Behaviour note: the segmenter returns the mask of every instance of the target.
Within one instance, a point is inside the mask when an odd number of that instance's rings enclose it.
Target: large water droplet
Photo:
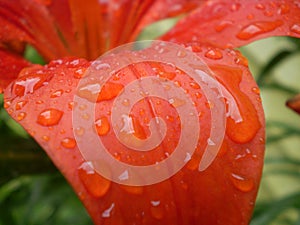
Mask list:
[[[95,124],[96,130],[98,135],[101,136],[105,135],[109,132],[110,128],[110,126],[108,118],[104,116],[100,117],[97,121],[96,119]]]
[[[63,112],[59,110],[52,108],[51,108],[43,111],[39,114],[37,119],[37,123],[43,126],[50,126],[57,125],[62,117],[63,116]]]
[[[29,77],[27,78],[26,78],[16,81],[14,85],[14,93],[18,96],[24,96],[24,95],[29,93],[33,93],[35,89],[35,86],[39,83],[40,79],[40,77]]]
[[[236,174],[232,173],[231,176],[231,180],[234,186],[239,190],[243,192],[247,192],[251,191],[254,187],[254,181],[252,179],[248,179]]]
[[[108,191],[111,185],[111,181],[101,176],[97,173],[95,171],[92,163],[90,162],[85,162],[83,163],[82,163],[78,170],[79,176],[80,179],[83,184],[87,190],[92,196],[97,198],[100,197],[104,196]]]
[[[241,30],[237,35],[237,39],[238,38],[242,40],[248,40],[255,37],[255,36],[268,32],[275,30],[277,27],[281,26],[283,22],[278,20],[273,22],[267,21],[256,22],[248,25]]]
[[[108,100],[110,100],[114,98],[120,94],[123,91],[124,87],[122,84],[107,82],[107,83],[103,85],[103,88],[99,83],[95,83],[89,84],[84,86],[79,89],[78,94],[79,96],[84,98],[92,102],[98,101],[97,102]]]
[[[71,138],[65,138],[61,141],[61,145],[66,148],[71,149],[75,148],[76,147],[76,143],[75,139]]]

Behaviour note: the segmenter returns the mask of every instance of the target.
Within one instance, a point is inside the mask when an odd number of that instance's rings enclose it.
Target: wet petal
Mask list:
[[[95,99],[97,115],[93,118],[86,114],[87,106],[73,101],[80,79],[74,75],[79,70],[85,71],[91,64],[85,60],[76,58],[56,60],[45,66],[34,66],[23,69],[20,77],[7,88],[5,94],[5,108],[37,141],[45,150],[70,183],[87,208],[95,223],[101,225],[105,220],[107,224],[139,222],[152,225],[158,220],[165,224],[173,223],[200,224],[216,224],[218,220],[224,224],[241,225],[248,224],[252,211],[259,183],[263,161],[264,145],[260,140],[264,138],[264,118],[258,92],[253,90],[256,86],[254,81],[247,68],[247,61],[237,52],[207,47],[191,46],[211,68],[220,84],[233,96],[242,115],[242,122],[228,119],[226,133],[222,146],[222,151],[205,171],[197,171],[200,159],[206,146],[214,143],[209,138],[210,126],[210,109],[215,103],[208,104],[200,85],[194,84],[189,76],[172,65],[149,62],[135,64],[121,70],[107,82],[124,86],[124,93],[137,91],[136,94],[146,97],[133,105],[130,116],[121,118],[121,131],[120,139],[116,139],[115,128],[111,121],[111,114],[115,103],[116,93],[106,98]],[[177,110],[188,104],[180,99],[170,98],[165,101],[155,97],[147,97],[146,92],[125,87],[140,78],[145,79],[148,75],[164,81],[174,82],[175,87],[182,88],[192,99],[199,114],[201,135],[195,155],[186,155],[187,165],[171,178],[163,182],[139,188],[127,187],[109,181],[107,177],[100,176],[95,170],[100,166],[110,171],[110,167],[104,162],[99,163],[85,160],[79,149],[79,142],[75,139],[73,130],[81,137],[93,131],[116,160],[135,165],[149,165],[168,157],[176,146],[180,135],[181,124]],[[135,151],[121,143],[122,138],[126,139],[124,143],[139,148],[141,144],[159,128],[149,121],[156,116],[163,118],[167,128],[166,136],[161,145],[148,152]],[[83,120],[90,120],[96,127],[88,129],[81,126],[73,127],[72,112],[74,108],[81,112]],[[134,100],[126,98],[120,102],[119,109],[130,106]],[[131,174],[126,170],[119,174],[120,179],[127,179]],[[227,77],[232,72],[237,77],[232,80]],[[149,49],[143,52],[152,56],[153,51]],[[162,90],[167,92],[171,89],[166,85]],[[238,207],[243,213],[235,214]],[[128,202],[136,203],[128,208]],[[112,211],[107,211],[113,205]],[[195,213],[190,213],[191,207]],[[183,216],[178,218],[178,212]],[[233,131],[240,131],[236,135]],[[110,88],[103,90],[109,92]],[[183,57],[182,52],[178,57]]]
[[[300,7],[298,1],[280,1],[276,2],[269,0],[264,0],[259,2],[255,1],[240,0],[235,2],[223,0],[208,1],[179,22],[172,30],[162,37],[163,40],[173,41],[179,43],[204,43],[225,48],[229,47],[232,48],[239,47],[260,39],[273,36],[289,36],[300,37]]]

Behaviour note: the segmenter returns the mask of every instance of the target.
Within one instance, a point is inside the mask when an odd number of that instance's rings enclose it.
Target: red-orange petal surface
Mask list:
[[[260,39],[273,36],[289,36],[300,37],[300,6],[298,1],[284,0],[277,1],[267,0],[258,1],[240,0],[232,1],[222,0],[208,1],[181,20],[174,28],[162,37],[163,40],[171,41],[179,43],[204,43],[225,48],[227,47],[232,48],[239,47]]]
[[[228,120],[225,137],[220,151],[213,163],[204,171],[198,171],[199,162],[208,143],[210,129],[211,107],[199,85],[195,85],[186,74],[170,65],[150,62],[139,63],[125,68],[110,80],[114,85],[105,87],[108,94],[116,85],[125,86],[138,78],[149,76],[159,77],[163,80],[168,79],[185,90],[188,96],[192,99],[199,114],[201,133],[196,151],[185,166],[172,177],[162,182],[148,186],[134,187],[117,184],[103,177],[96,172],[90,162],[84,160],[75,141],[74,132],[79,136],[88,131],[80,127],[72,127],[72,109],[76,107],[84,112],[86,105],[80,105],[73,101],[79,81],[78,70],[86,71],[90,63],[82,59],[66,59],[53,61],[44,67],[34,66],[23,70],[20,77],[6,89],[5,96],[6,109],[37,141],[41,145],[70,183],[88,210],[95,224],[100,225],[130,224],[134,223],[147,225],[160,224],[188,225],[193,224],[247,225],[251,217],[261,175],[264,151],[264,121],[262,108],[258,93],[252,90],[257,87],[243,59],[238,52],[218,49],[223,60],[206,58],[205,53],[214,49],[195,46],[194,50],[210,66],[218,80],[235,99],[241,112],[242,122]],[[111,119],[110,115],[116,95],[109,95],[109,98],[101,98],[96,104],[96,116],[92,118],[86,113],[81,114],[84,120],[95,119],[94,132],[99,135],[103,143],[114,158],[123,162],[139,166],[152,164],[168,157],[173,151],[179,140],[181,125],[176,108],[185,104],[177,100],[167,101],[154,97],[147,97],[134,105],[130,113],[133,123],[134,136],[131,140],[138,146],[139,142],[150,135],[149,121],[155,116],[163,118],[167,128],[166,139],[152,151],[144,152],[133,151],[118,141],[111,126]],[[227,77],[231,71],[236,75],[232,80]],[[131,100],[122,103],[125,107]],[[24,87],[20,95],[20,84]],[[232,131],[238,131],[237,135]]]

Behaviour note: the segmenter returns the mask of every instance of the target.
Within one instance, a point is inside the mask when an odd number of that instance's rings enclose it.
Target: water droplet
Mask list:
[[[45,102],[42,100],[38,100],[37,102],[36,100],[36,104],[43,104]]]
[[[50,96],[52,98],[60,97],[63,93],[64,91],[60,89],[61,90],[58,90],[52,93]]]
[[[109,64],[107,63],[103,63],[101,64],[97,64],[95,67],[96,70],[105,69],[110,69],[111,68]]]
[[[17,116],[17,120],[19,121],[23,120],[26,116],[26,113],[24,112],[20,112]]]
[[[237,38],[241,39],[242,40],[248,40],[255,37],[255,36],[268,32],[275,30],[278,27],[282,25],[282,21],[276,20],[278,21],[273,22],[265,21],[260,22],[256,22],[252,24],[250,24],[245,27],[237,34]]]
[[[212,146],[216,145],[214,141],[212,139],[211,141],[211,137],[210,139],[209,137],[207,141],[208,145]]]
[[[180,50],[177,52],[177,57],[182,58],[186,56],[187,55],[186,51]]]
[[[111,181],[103,177],[97,173],[95,171],[92,163],[90,162],[85,162],[81,164],[81,165],[78,169],[79,178],[89,193],[93,196],[98,198],[104,196],[108,191],[111,185]]]
[[[128,170],[126,170],[121,174],[120,174],[118,178],[119,178],[120,181],[128,180],[129,179],[129,175]]]
[[[250,20],[254,19],[254,15],[251,13],[247,15],[247,19]]]
[[[183,100],[175,97],[170,99],[169,98],[169,103],[176,108],[186,104],[187,103]]]
[[[110,126],[108,118],[104,116],[100,117],[97,121],[96,119],[95,124],[96,130],[98,135],[101,136],[105,135],[109,132],[110,128]]]
[[[61,145],[66,148],[71,149],[75,148],[76,147],[76,143],[75,139],[71,138],[65,138],[61,141]]]
[[[160,205],[160,201],[151,201],[151,205],[155,207],[156,206]]]
[[[298,24],[293,24],[295,25],[291,26],[290,30],[295,33],[300,34],[300,25]]]
[[[52,108],[51,108],[43,111],[39,114],[37,119],[37,123],[43,126],[50,126],[57,125],[62,117],[63,116],[63,112],[59,110]]]
[[[218,59],[222,59],[223,57],[223,55],[221,51],[216,49],[212,49],[208,50],[205,54],[205,57],[216,60]]]
[[[107,209],[103,211],[102,216],[104,218],[109,218],[111,215],[111,213],[115,205],[113,202],[110,207]]]
[[[191,154],[187,152],[186,155],[185,159],[184,160],[185,164],[186,163],[191,160]]]
[[[79,136],[82,136],[83,135],[85,131],[84,128],[80,127],[78,127],[75,129],[75,133]]]
[[[130,106],[130,102],[129,99],[124,99],[122,103],[122,105],[126,106]]]
[[[280,4],[278,12],[278,14],[283,15],[289,12],[290,10],[290,8],[288,4],[283,4],[285,3],[281,4]]]
[[[43,85],[47,85],[50,79],[51,80],[53,76],[54,75],[48,75],[46,76],[44,75],[35,74],[33,75],[22,76],[16,80],[13,86],[13,90],[14,94],[20,97],[30,93],[31,94],[39,88],[43,86]]]
[[[50,137],[46,135],[43,135],[42,138],[43,140],[48,142],[50,139]]]
[[[252,90],[254,93],[259,94],[260,94],[260,89],[257,87],[253,87]]]
[[[13,88],[14,88],[14,93],[18,96],[24,96],[24,95],[29,93],[33,93],[35,89],[35,87],[40,81],[40,77],[27,77],[29,78],[24,78],[20,80],[16,81]]]
[[[238,11],[241,6],[239,3],[235,3],[231,5],[231,11],[235,12]]]
[[[254,181],[251,179],[247,179],[239,175],[232,173],[230,179],[231,177],[231,180],[234,186],[239,190],[243,192],[247,192],[251,191],[254,187]]]
[[[27,101],[20,101],[16,103],[15,108],[17,110],[19,110],[23,108],[27,103]]]
[[[260,10],[265,10],[265,6],[263,4],[259,3],[255,5],[255,9],[256,8]]]
[[[72,101],[73,102],[69,102],[68,104],[68,108],[71,110],[73,110],[76,104]]]
[[[149,202],[151,203],[150,211],[152,216],[156,219],[162,219],[164,215],[164,210],[162,206],[160,201],[153,201]]]
[[[190,82],[189,85],[194,89],[200,89],[200,87],[198,83],[194,82]]]
[[[223,31],[223,30],[231,25],[233,25],[233,21],[225,20],[226,21],[221,21],[215,28],[216,31],[219,32]]]
[[[74,77],[78,79],[82,78],[83,76],[84,78],[86,68],[85,70],[85,68],[81,68],[74,71]]]
[[[108,100],[110,100],[114,98],[120,94],[123,91],[124,87],[122,84],[107,82],[107,83],[103,85],[103,88],[99,83],[95,83],[89,84],[84,86],[79,89],[78,94],[79,96],[84,98],[92,102],[98,101],[97,102]]]

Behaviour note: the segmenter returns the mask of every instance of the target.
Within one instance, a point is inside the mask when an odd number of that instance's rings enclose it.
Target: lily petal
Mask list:
[[[16,40],[28,43],[32,45],[47,59],[51,59],[68,55],[68,51],[61,40],[53,19],[45,5],[40,2],[33,0],[18,0],[14,1],[0,0],[0,34],[1,32],[0,40],[1,42],[6,41],[14,41]]]
[[[289,36],[300,37],[300,6],[298,2],[285,0],[281,1],[275,1],[267,0],[257,1],[239,0],[235,1],[217,0],[215,1],[208,1],[179,22],[171,31],[164,35],[161,39],[181,43],[204,43],[219,47],[228,48],[233,48],[242,46],[259,39],[274,36]]]
[[[18,77],[19,73],[23,68],[28,66],[31,65],[28,61],[24,60],[21,56],[6,51],[0,50],[0,73],[1,71],[0,80],[0,93],[2,93],[4,89],[8,86],[8,84],[14,80]]]
[[[300,94],[297,95],[287,101],[286,104],[287,106],[299,114],[300,114]]]
[[[191,84],[191,79],[171,66],[145,62],[124,68],[118,76],[112,77],[111,82],[115,83],[111,88],[128,84],[133,80],[147,75],[156,77],[155,70],[164,79],[169,79],[186,90],[195,101],[195,106],[200,113],[201,135],[196,153],[189,160],[185,167],[172,177],[166,181],[151,185],[134,187],[117,184],[103,177],[96,172],[92,162],[87,162],[83,157],[75,140],[73,131],[80,135],[88,131],[78,127],[72,127],[72,108],[77,107],[83,111],[83,119],[91,119],[88,114],[84,114],[85,106],[73,102],[79,80],[90,65],[86,60],[76,58],[72,59],[55,60],[44,66],[38,65],[24,69],[16,80],[6,89],[5,95],[6,111],[24,127],[46,151],[53,161],[73,187],[78,196],[82,200],[96,225],[105,224],[118,224],[143,223],[148,225],[157,224],[179,224],[183,225],[198,224],[218,224],[245,225],[249,223],[260,180],[263,162],[264,148],[264,121],[261,103],[258,99],[259,95],[252,89],[257,87],[247,67],[246,62],[237,52],[219,49],[221,56],[217,59],[211,59],[204,54],[212,48],[194,46],[193,50],[199,54],[212,68],[217,78],[222,84],[237,101],[242,114],[243,121],[235,122],[229,122],[220,152],[211,166],[203,172],[197,171],[200,159],[209,137],[209,128],[210,108],[200,88]],[[157,157],[162,157],[176,145],[175,139],[179,137],[180,124],[176,118],[176,111],[169,106],[169,101],[156,103],[155,99],[142,102],[132,110],[133,120],[133,129],[137,132],[136,137],[143,138],[149,133],[147,126],[147,116],[153,117],[160,112],[163,119],[169,114],[173,116],[165,120],[168,128],[167,136],[164,141],[162,146],[145,158],[147,163],[155,163]],[[131,151],[118,141],[113,133],[113,129],[109,129],[110,114],[116,94],[114,90],[109,93],[105,93],[96,104],[96,119],[100,118],[98,134],[104,145],[110,146],[110,153],[118,159],[130,163],[145,163],[139,152]],[[234,71],[234,79],[227,79],[227,75]],[[233,135],[233,130],[240,130],[239,135]],[[145,54],[152,54],[152,51],[145,50]],[[136,203],[128,205],[129,201]],[[109,91],[110,85],[105,90]]]

